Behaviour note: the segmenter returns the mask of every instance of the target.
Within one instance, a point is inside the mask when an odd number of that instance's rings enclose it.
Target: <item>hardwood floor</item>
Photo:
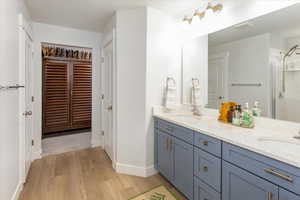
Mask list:
[[[20,196],[19,200],[126,200],[158,185],[163,184],[172,190],[176,194],[179,199],[184,199],[163,177],[158,174],[147,178],[144,178],[119,174],[115,173],[111,166],[111,162],[104,151],[100,148],[90,148],[88,149],[49,156],[33,162],[32,166],[29,173],[28,179]]]

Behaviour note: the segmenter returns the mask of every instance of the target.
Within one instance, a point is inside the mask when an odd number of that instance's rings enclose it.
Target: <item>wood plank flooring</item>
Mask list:
[[[182,195],[177,192],[163,177],[158,174],[147,178],[144,178],[119,174],[115,173],[111,166],[111,162],[104,151],[100,148],[90,148],[83,150],[56,155],[48,156],[34,162],[31,167],[27,181],[22,192],[21,192],[19,200],[126,200],[161,184],[165,185],[175,193],[179,199],[185,199]]]

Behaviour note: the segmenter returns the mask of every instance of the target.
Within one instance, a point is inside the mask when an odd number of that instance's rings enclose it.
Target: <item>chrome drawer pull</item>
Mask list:
[[[293,179],[290,177],[286,175],[280,173],[274,170],[269,168],[265,168],[264,171],[268,173],[276,176],[290,182],[293,182]]]
[[[266,200],[272,200],[273,198],[273,196],[271,192],[268,192],[268,199]]]
[[[203,145],[208,146],[208,141],[203,141]]]

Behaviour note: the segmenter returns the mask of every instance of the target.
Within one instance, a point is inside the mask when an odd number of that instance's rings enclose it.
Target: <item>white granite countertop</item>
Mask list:
[[[283,162],[291,165],[300,168],[300,140],[294,138],[300,130],[300,124],[296,123],[271,119],[265,118],[255,118],[255,127],[252,129],[243,128],[220,122],[217,120],[218,114],[217,110],[205,109],[202,116],[195,116],[187,112],[177,112],[167,113],[158,108],[153,108],[153,115],[156,117],[173,123],[221,140],[229,143],[249,150]]]

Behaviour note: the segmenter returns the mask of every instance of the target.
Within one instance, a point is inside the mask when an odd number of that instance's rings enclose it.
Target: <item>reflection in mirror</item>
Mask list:
[[[247,102],[253,107],[255,101],[258,101],[262,112],[262,116],[271,117],[278,119],[300,122],[300,45],[300,25],[299,4],[267,15],[243,23],[209,35],[208,49],[208,102],[207,106],[211,108],[219,108],[220,102],[227,101],[233,101],[243,105]]]
[[[254,19],[248,21],[208,35],[208,53],[206,56],[207,63],[197,61],[197,59],[205,58],[203,43],[201,48],[197,45],[204,37],[198,38],[184,45],[183,52],[183,103],[190,103],[190,98],[189,89],[191,86],[191,78],[195,78],[199,77],[203,85],[203,102],[207,107],[218,109],[221,102],[232,101],[244,106],[248,102],[250,107],[254,107],[254,102],[257,100],[262,111],[261,116],[291,121],[300,122],[300,17],[299,12],[300,8],[300,4],[295,5]],[[208,81],[207,92],[204,88]],[[205,65],[209,65],[205,71]]]

